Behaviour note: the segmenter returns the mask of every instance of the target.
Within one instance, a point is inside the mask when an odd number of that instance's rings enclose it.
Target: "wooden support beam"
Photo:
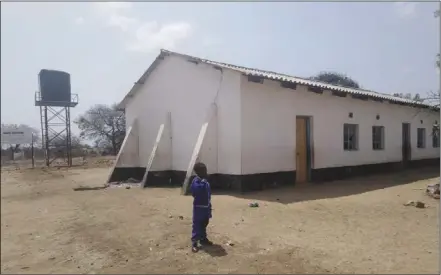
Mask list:
[[[155,157],[158,146],[162,138],[165,125],[163,124],[161,124],[158,131],[156,139],[147,163],[145,172],[143,176],[143,178],[141,182],[141,188],[144,188],[146,185],[147,181],[147,177],[153,163],[153,161]]]
[[[109,183],[112,175],[119,162],[121,155],[125,149],[127,141],[129,137],[132,133],[133,129],[136,125],[137,121],[137,119],[135,119],[132,124],[127,131],[116,158],[106,182]]]
[[[185,179],[182,187],[181,194],[184,195],[188,195],[190,190],[190,179],[192,175],[194,166],[199,156],[200,151],[202,147],[209,123],[213,120],[211,119],[217,119],[217,106],[214,102],[210,107],[207,114],[205,121],[202,125],[195,145],[193,151],[187,170]]]

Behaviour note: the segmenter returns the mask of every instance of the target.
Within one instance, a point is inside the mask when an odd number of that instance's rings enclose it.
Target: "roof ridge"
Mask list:
[[[408,99],[397,97],[392,94],[378,92],[361,88],[353,88],[331,84],[321,81],[314,80],[309,78],[290,75],[283,73],[242,66],[229,63],[221,62],[199,57],[194,56],[173,51],[165,49],[160,49],[161,54],[166,53],[175,55],[183,57],[195,59],[208,64],[215,65],[224,66],[225,68],[235,70],[246,74],[254,72],[261,74],[271,74],[275,76],[265,76],[274,79],[282,80],[279,78],[292,78],[290,79],[285,79],[285,81],[302,82],[307,82],[311,85],[325,86],[324,88],[332,89],[350,93],[369,93],[375,97],[377,96],[384,99],[399,102],[406,103],[404,104],[424,105],[429,107],[433,107],[432,105],[422,102],[415,101],[412,99]],[[245,71],[252,71],[250,72],[243,72]]]
[[[326,82],[311,79],[307,77],[302,77],[273,71],[255,68],[238,65],[233,64],[224,62],[217,61],[200,57],[192,56],[193,55],[184,54],[172,51],[163,49],[160,50],[166,52],[173,54],[184,56],[201,60],[202,61],[207,61],[215,63],[229,66],[248,70],[252,70],[262,72],[275,74],[284,76],[292,78],[297,78],[303,80],[310,81],[318,83],[321,83],[325,85],[334,86],[340,88],[342,88],[356,90],[376,93],[382,95],[393,96],[392,94],[376,92],[376,91],[360,88],[353,88],[342,86],[341,86],[334,84],[330,84]]]

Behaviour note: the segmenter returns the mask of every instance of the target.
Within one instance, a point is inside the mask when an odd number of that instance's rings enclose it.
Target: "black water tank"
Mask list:
[[[41,101],[43,102],[52,103],[48,105],[59,106],[56,102],[60,102],[60,106],[65,105],[61,103],[66,103],[71,101],[71,93],[70,74],[62,71],[50,70],[42,69],[39,74],[39,83],[41,95]]]

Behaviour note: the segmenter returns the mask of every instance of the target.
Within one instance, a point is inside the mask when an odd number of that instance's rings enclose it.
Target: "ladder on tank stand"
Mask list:
[[[46,166],[49,166],[47,153],[46,150],[45,139],[45,135],[46,129],[44,121],[46,121],[46,116],[44,115],[43,106],[40,106],[40,113],[41,131],[41,136],[42,148],[44,151],[46,162]]]
[[[49,106],[40,106],[40,112],[42,135],[42,143],[44,150],[45,154],[46,166],[50,166],[54,160],[58,159],[57,151],[51,160],[51,149],[59,149],[63,152],[63,156],[66,161],[67,159],[67,165],[72,167],[71,144],[70,121],[70,107],[63,107],[57,110],[53,107]],[[63,129],[57,131],[53,128],[63,126]],[[64,133],[65,141],[61,137]],[[59,121],[54,122],[55,119],[58,119]],[[55,143],[60,140],[59,144]]]

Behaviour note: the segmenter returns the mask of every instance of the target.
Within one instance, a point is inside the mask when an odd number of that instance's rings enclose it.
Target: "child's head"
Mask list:
[[[205,164],[200,162],[194,165],[194,171],[198,177],[205,178],[207,177],[207,168]]]

